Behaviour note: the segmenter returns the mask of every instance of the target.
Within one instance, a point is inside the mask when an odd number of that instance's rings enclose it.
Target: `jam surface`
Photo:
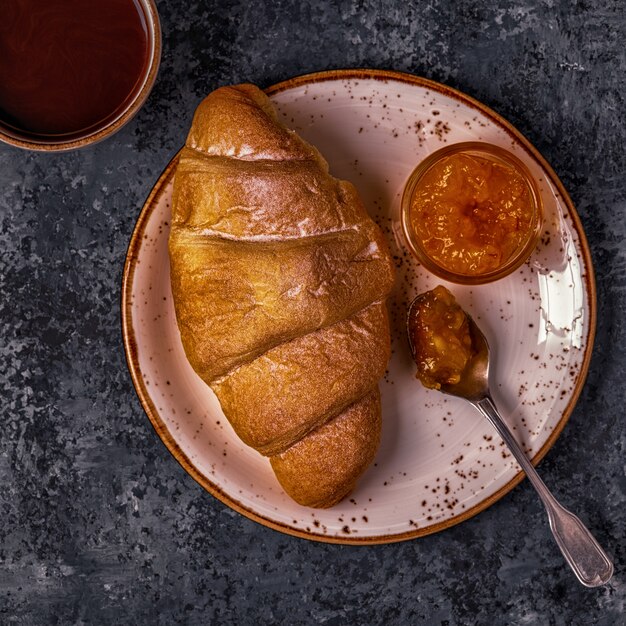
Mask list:
[[[144,14],[136,0],[10,0],[2,3],[0,23],[0,121],[9,126],[36,135],[61,135],[81,131],[101,122],[120,111],[133,93],[144,73],[148,62],[148,34]]]
[[[534,229],[534,215],[530,189],[522,173],[512,166],[481,156],[460,152],[443,158],[428,169],[415,188],[410,207],[410,224],[425,252],[437,265],[457,274],[480,275],[495,271],[509,260],[528,240]]]
[[[444,286],[438,286],[431,291],[421,294],[409,312],[408,327],[414,352],[413,356],[417,365],[417,378],[428,388],[440,389],[443,384],[455,384],[459,382],[463,371],[472,355],[472,343],[467,315],[457,303],[453,295]]]

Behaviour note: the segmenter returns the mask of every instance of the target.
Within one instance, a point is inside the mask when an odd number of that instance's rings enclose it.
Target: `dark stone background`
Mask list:
[[[58,155],[37,154],[0,146],[0,355],[2,426],[0,437],[0,623],[17,624],[270,624],[624,624],[626,550],[624,384],[626,372],[625,121],[626,21],[623,1],[512,1],[458,0],[411,3],[371,0],[321,3],[158,0],[164,35],[163,65],[154,91],[140,114],[114,138],[83,151]],[[343,67],[370,67],[403,70],[444,82],[479,99],[509,119],[539,148],[564,182],[578,208],[591,245],[597,276],[599,313],[598,333],[587,385],[566,430],[540,467],[543,475],[563,502],[578,512],[616,560],[616,575],[609,586],[592,591],[579,586],[550,537],[543,508],[526,482],[481,515],[440,534],[400,544],[369,547],[323,545],[285,536],[239,516],[203,491],[172,458],[154,432],[134,393],[122,349],[119,308],[122,267],[132,228],[152,184],[183,141],[195,107],[204,94],[222,84],[249,80],[263,86],[306,72]]]

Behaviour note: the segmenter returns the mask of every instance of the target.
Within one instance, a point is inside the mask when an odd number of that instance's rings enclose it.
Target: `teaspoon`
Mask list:
[[[462,372],[459,382],[452,384],[441,384],[441,392],[467,400],[491,422],[536,490],[547,511],[551,530],[560,549],[580,582],[587,587],[595,587],[606,584],[613,576],[613,563],[578,517],[563,507],[550,492],[523,451],[499,413],[489,389],[489,346],[484,335],[469,315],[467,317],[472,344],[472,356]],[[416,351],[409,323],[409,341],[412,353],[415,357]],[[419,296],[411,304],[409,308],[408,320],[412,320],[411,311],[419,300]]]

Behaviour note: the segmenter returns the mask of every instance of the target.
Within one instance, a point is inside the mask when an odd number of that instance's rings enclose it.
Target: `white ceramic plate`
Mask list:
[[[405,74],[362,70],[329,72],[296,78],[268,89],[283,121],[320,149],[335,176],[353,181],[370,211],[388,236],[398,267],[397,286],[390,300],[393,352],[387,375],[381,383],[383,403],[383,438],[377,457],[350,497],[330,510],[304,509],[283,494],[266,459],[240,442],[224,417],[214,395],[187,363],[179,337],[171,297],[167,248],[174,159],[157,182],[141,213],[129,249],[123,283],[123,328],[129,366],[140,399],[159,435],[185,469],[214,495],[239,512],[278,530],[312,539],[348,543],[394,542],[434,532],[466,519],[494,502],[522,479],[517,466],[489,424],[462,401],[425,389],[416,381],[405,335],[405,314],[408,302],[417,294],[442,282],[421,269],[404,247],[398,217],[403,184],[417,163],[444,144],[481,139],[505,147],[524,161],[539,182],[545,209],[545,233],[528,263],[504,280],[475,288],[447,285],[485,331],[494,352],[494,398],[530,456],[537,462],[555,441],[576,401],[586,373],[592,347],[595,319],[595,299],[592,267],[584,234],[573,206],[553,171],[530,144],[511,126],[483,105],[446,87]]]

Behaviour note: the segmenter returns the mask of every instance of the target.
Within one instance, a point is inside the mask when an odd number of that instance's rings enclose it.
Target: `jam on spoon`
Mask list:
[[[408,324],[413,338],[411,342],[414,359],[417,365],[417,378],[428,388],[441,389],[442,384],[457,384],[472,354],[472,344],[467,317],[464,311],[456,302],[453,295],[443,286],[438,287],[417,297],[410,308]]]

